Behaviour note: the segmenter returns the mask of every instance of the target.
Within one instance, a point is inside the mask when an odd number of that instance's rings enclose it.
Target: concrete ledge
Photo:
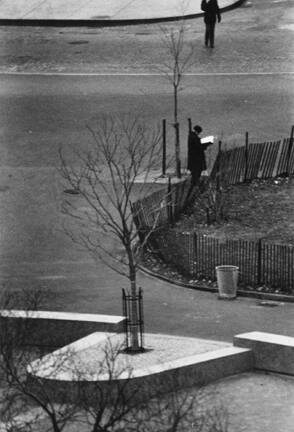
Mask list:
[[[121,316],[117,316],[93,314],[88,314],[72,313],[49,311],[33,311],[11,310],[2,310],[0,313],[0,328],[12,337],[17,338],[22,345],[29,346],[50,347],[55,348],[64,346],[74,341],[82,338],[94,332],[105,332],[118,333],[123,331],[125,318]]]
[[[254,368],[259,369],[266,370],[285,374],[294,375],[294,338],[281,335],[261,332],[255,332],[246,333],[234,336],[234,345],[240,347],[251,349],[253,353],[254,361]]]
[[[161,392],[166,392],[166,387],[170,383],[177,388],[181,388],[198,385],[201,386],[225,377],[251,370],[253,365],[253,360],[251,351],[247,349],[232,347],[222,349],[197,355],[191,357],[180,359],[174,362],[166,363],[148,370],[149,376],[146,371],[138,371],[134,373],[134,377],[132,381],[146,390],[156,387]]]
[[[133,379],[171,372],[172,375],[175,371],[179,372],[183,375],[182,379],[187,382],[183,385],[191,385],[188,383],[199,384],[205,384],[232,374],[238,373],[250,370],[252,367],[251,354],[250,350],[236,347],[229,347],[178,359],[170,362],[165,362],[161,364],[139,369],[133,371],[132,376]],[[128,375],[124,372],[121,376],[122,379],[126,379]],[[101,377],[102,380],[106,378],[105,377]]]
[[[81,393],[92,396],[87,403],[91,404],[96,403],[95,398],[104,393],[115,400],[117,393],[123,389],[125,398],[136,394],[136,399],[142,401],[153,396],[192,386],[203,385],[228,376],[251,370],[253,366],[253,357],[250,349],[229,346],[224,348],[219,348],[203,353],[151,365],[147,360],[146,366],[138,369],[124,368],[116,373],[112,371],[110,379],[109,372],[104,370],[102,366],[97,362],[97,372],[87,368],[88,356],[83,355],[76,360],[75,354],[79,351],[83,352],[83,348],[97,342],[98,338],[102,342],[107,335],[97,333],[83,339],[81,347],[78,342],[55,352],[33,362],[28,369],[29,373],[29,384],[35,391],[39,388],[51,395],[56,402],[62,402],[67,401],[75,403]]]

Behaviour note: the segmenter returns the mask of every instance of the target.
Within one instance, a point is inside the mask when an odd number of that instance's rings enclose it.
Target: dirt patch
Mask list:
[[[201,200],[197,200],[190,214],[182,217],[176,224],[176,228],[184,231],[195,230],[201,234],[210,235],[222,240],[229,239],[235,239],[252,240],[261,239],[279,244],[294,245],[294,214],[293,210],[294,188],[294,178],[276,178],[265,180],[255,180],[249,183],[231,186],[223,192],[225,196],[224,201],[225,205],[224,218],[223,223],[213,224],[208,224],[205,209],[201,204]]]
[[[294,187],[294,178],[276,178],[265,180],[255,180],[249,183],[231,186],[224,191],[225,197],[225,217],[222,223],[207,224],[206,212],[199,199],[195,201],[193,208],[178,221],[172,229],[176,231],[190,233],[194,231],[200,234],[216,238],[223,241],[228,240],[241,240],[254,241],[261,239],[267,243],[281,244],[294,246],[294,214],[293,209]],[[150,251],[146,251],[142,257],[142,264],[149,270],[167,279],[204,289],[217,289],[217,282],[208,278],[193,279],[188,275],[183,274]],[[238,289],[247,291],[278,294],[283,293],[283,289],[278,287],[272,287],[264,285],[254,286],[239,282]]]

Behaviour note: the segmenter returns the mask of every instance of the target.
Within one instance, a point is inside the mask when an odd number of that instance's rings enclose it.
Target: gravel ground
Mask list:
[[[128,370],[136,372],[157,365],[161,365],[164,363],[199,354],[231,346],[230,344],[205,340],[204,339],[188,338],[156,334],[145,334],[145,346],[146,352],[132,355],[123,352],[119,352],[115,364],[118,375],[121,371]],[[97,346],[92,347],[79,353],[78,362],[82,368],[86,367],[86,371],[91,374],[97,372],[97,365],[104,361],[105,353],[113,351],[115,352],[117,347],[123,347],[124,340],[124,336],[120,335],[116,335],[107,342],[102,349],[97,350]]]
[[[203,339],[148,333],[144,335],[144,345],[145,351],[141,353],[129,354],[125,352],[125,336],[121,334],[112,335],[103,341],[84,349],[80,350],[74,347],[65,353],[66,357],[64,360],[62,354],[56,351],[57,361],[53,362],[54,366],[52,371],[52,355],[45,356],[41,363],[41,369],[40,373],[38,363],[32,367],[35,373],[48,376],[52,377],[52,373],[58,379],[74,379],[74,376],[83,377],[84,380],[93,380],[98,373],[100,380],[108,379],[110,369],[114,377],[121,378],[126,373],[127,377],[142,372],[155,365],[159,366],[173,361],[208,352],[232,346],[231,344]]]

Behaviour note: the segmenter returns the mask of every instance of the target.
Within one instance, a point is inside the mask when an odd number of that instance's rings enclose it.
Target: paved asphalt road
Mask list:
[[[100,263],[93,264],[85,252],[80,252],[62,233],[62,218],[60,211],[64,197],[62,184],[56,169],[58,162],[57,150],[60,144],[65,144],[69,149],[82,148],[90,138],[84,126],[91,116],[105,112],[130,110],[134,112],[141,111],[148,121],[171,116],[171,98],[168,84],[161,77],[45,76],[1,75],[1,102],[0,117],[2,128],[0,157],[2,165],[0,174],[1,274],[3,285],[12,289],[27,287],[40,287],[51,292],[46,308],[73,311],[113,313],[117,314],[121,312],[119,289],[127,283]],[[215,133],[231,143],[243,143],[245,128],[249,123],[252,140],[284,137],[287,133],[291,117],[288,107],[291,103],[293,75],[275,75],[237,76],[186,77],[187,89],[181,93],[182,115],[185,121],[199,101],[197,108],[201,114],[192,118],[203,125],[209,133]],[[214,339],[231,340],[234,334],[257,329],[279,333],[294,334],[293,305],[284,305],[274,308],[261,308],[255,300],[239,299],[234,303],[234,308],[226,302],[218,302],[215,295],[187,290],[167,284],[142,275],[139,280],[145,291],[145,305],[146,327],[148,331],[193,335]],[[278,111],[279,122],[275,122]]]
[[[57,150],[60,143],[70,148],[81,148],[89,139],[84,124],[100,112],[140,112],[148,122],[166,117],[169,121],[172,112],[171,89],[163,77],[130,75],[104,76],[70,76],[0,75],[0,194],[1,278],[3,285],[13,289],[34,286],[52,290],[48,308],[87,312],[120,313],[120,299],[116,291],[126,283],[100,263],[94,265],[87,255],[77,250],[61,231],[62,221],[60,210],[64,197],[62,185],[56,169],[58,163]],[[293,119],[293,76],[290,72],[293,61],[291,54],[292,23],[289,15],[290,1],[257,0],[249,7],[227,13],[217,31],[217,46],[213,53],[202,48],[203,24],[200,20],[189,21],[189,39],[197,41],[197,61],[190,72],[205,74],[186,77],[180,99],[183,141],[186,142],[186,118],[201,123],[209,134],[215,134],[231,145],[242,143],[247,129],[253,141],[274,140],[288,135]],[[155,27],[133,27],[129,28],[101,30],[22,28],[1,28],[0,67],[1,72],[104,72],[119,73],[154,72],[162,55],[157,43]],[[185,290],[141,275],[140,282],[145,290],[146,330],[193,335],[230,341],[234,333],[258,329],[294,335],[293,305],[284,305],[274,308],[261,308],[255,300],[239,299],[233,303],[217,302],[215,295]],[[217,72],[229,75],[208,75]],[[267,72],[262,75],[255,72]]]
[[[173,109],[171,87],[166,79],[160,76],[89,76],[3,75],[0,78],[0,93],[1,99],[0,110],[1,138],[0,159],[3,166],[55,166],[58,158],[58,148],[61,143],[70,147],[82,148],[91,138],[86,128],[87,123],[94,123],[97,116],[107,113],[138,113],[151,128],[165,117],[171,125]],[[183,81],[183,89],[180,93],[179,102],[183,160],[186,154],[187,118],[191,117],[193,122],[201,124],[205,133],[214,135],[223,141],[224,145],[231,146],[244,144],[245,131],[249,131],[251,142],[262,142],[266,140],[276,140],[289,136],[291,123],[293,119],[294,76],[290,74],[233,75],[229,74],[213,76],[194,75],[185,77]],[[173,154],[173,127],[169,126],[168,152]]]

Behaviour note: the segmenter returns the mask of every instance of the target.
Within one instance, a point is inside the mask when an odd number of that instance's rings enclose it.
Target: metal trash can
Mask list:
[[[231,265],[222,265],[216,267],[216,271],[217,281],[219,293],[219,298],[224,299],[232,299],[236,298],[237,294],[237,287],[238,281],[239,267]]]

